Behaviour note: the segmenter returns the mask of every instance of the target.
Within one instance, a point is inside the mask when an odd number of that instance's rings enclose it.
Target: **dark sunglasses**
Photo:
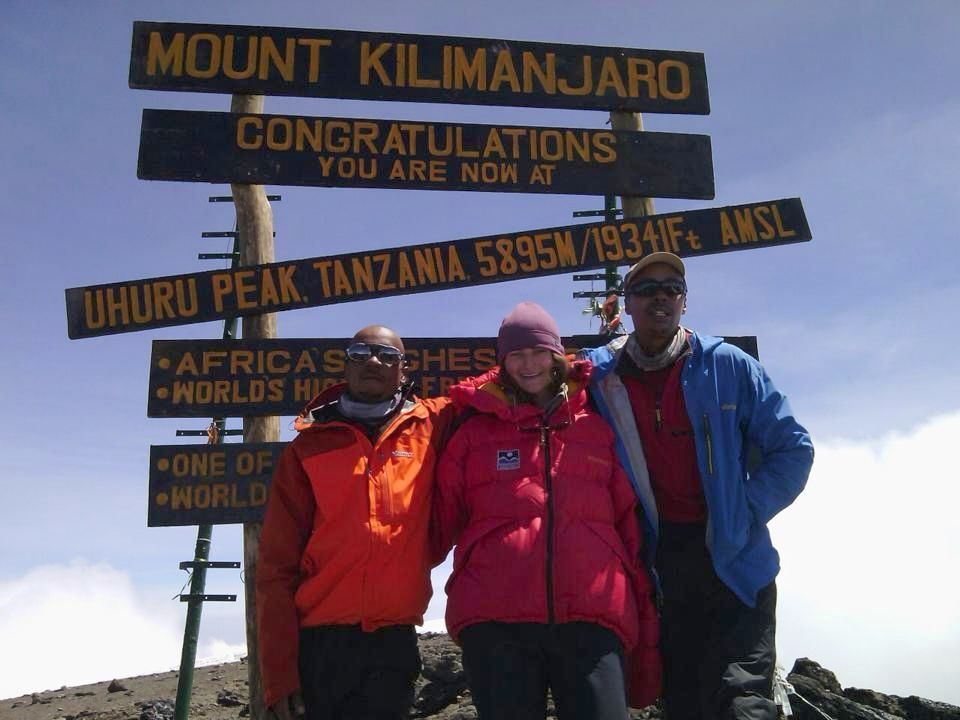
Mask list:
[[[687,288],[684,280],[667,279],[662,281],[652,280],[642,280],[633,284],[625,291],[625,295],[629,296],[631,295],[639,297],[650,298],[654,297],[661,289],[667,296],[676,298],[685,293]]]
[[[368,361],[373,357],[377,357],[381,364],[388,367],[396,366],[404,357],[404,353],[397,348],[392,346],[372,343],[358,342],[350,345],[346,351],[346,355],[349,360],[356,363],[364,363]]]

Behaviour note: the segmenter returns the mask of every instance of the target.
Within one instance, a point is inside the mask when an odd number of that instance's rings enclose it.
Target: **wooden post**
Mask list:
[[[634,196],[621,196],[621,200],[624,218],[639,217],[655,214],[653,199]],[[610,111],[611,128],[616,131],[642,131],[643,127],[641,114],[624,111]]]
[[[236,211],[241,267],[274,262],[274,251],[272,210],[263,187],[258,185],[232,184],[231,188]],[[250,720],[263,720],[265,713],[257,640],[255,587],[261,523],[245,523],[243,529],[244,549],[244,581],[250,715]],[[279,441],[279,416],[262,416],[243,418],[244,443]],[[277,334],[276,313],[244,317],[242,321],[242,338],[247,339],[276,338]],[[264,96],[233,95],[231,113],[263,113]]]

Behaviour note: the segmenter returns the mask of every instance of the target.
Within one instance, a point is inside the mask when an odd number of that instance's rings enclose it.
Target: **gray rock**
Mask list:
[[[818,663],[807,658],[798,658],[795,662],[790,674],[803,676],[811,679],[819,683],[825,690],[839,695],[843,693],[841,686],[833,672],[824,668]]]
[[[172,720],[174,713],[174,702],[164,699],[158,699],[138,702],[134,704],[140,711],[139,720]]]
[[[109,684],[107,688],[107,692],[110,693],[123,692],[129,689],[124,685],[117,679],[113,679]]]
[[[226,690],[221,690],[217,696],[217,704],[226,707],[239,707],[245,704],[245,701],[242,699],[234,692]]]

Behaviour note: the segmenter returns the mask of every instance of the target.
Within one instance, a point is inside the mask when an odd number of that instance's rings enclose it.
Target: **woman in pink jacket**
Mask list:
[[[636,497],[616,458],[613,431],[587,404],[588,362],[566,363],[556,322],[535,303],[521,303],[503,320],[498,337],[498,369],[452,388],[450,395],[467,417],[449,442],[440,461],[435,502],[436,552],[441,559],[455,543],[454,570],[447,585],[446,623],[451,636],[462,645],[464,663],[480,720],[543,719],[549,686],[560,720],[626,719],[628,686],[631,705],[641,707],[655,701],[659,688],[657,625],[649,577],[640,559],[641,532],[635,511]]]

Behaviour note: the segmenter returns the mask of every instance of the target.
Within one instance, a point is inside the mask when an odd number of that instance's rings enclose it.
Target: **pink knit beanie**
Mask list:
[[[507,354],[513,351],[528,348],[541,348],[563,355],[564,351],[560,338],[558,325],[546,310],[534,302],[521,302],[503,320],[499,331],[497,345],[497,362],[502,365]]]

